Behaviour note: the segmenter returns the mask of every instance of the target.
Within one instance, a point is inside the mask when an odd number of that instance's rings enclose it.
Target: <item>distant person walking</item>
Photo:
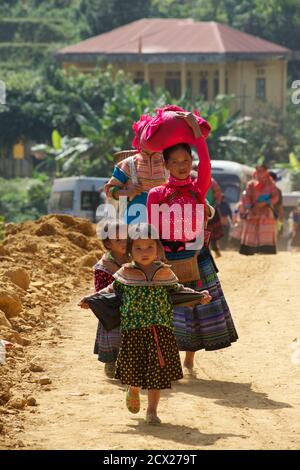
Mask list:
[[[224,234],[221,240],[220,241],[220,248],[224,251],[227,247],[229,240],[230,228],[231,230],[233,216],[231,208],[224,194],[222,194],[222,199],[219,205],[219,209],[220,213],[222,229]]]
[[[222,201],[222,197],[223,198],[221,189],[219,185],[215,179],[211,177],[211,184],[206,197],[209,204],[215,209],[215,213],[212,219],[209,220],[207,228],[211,234],[210,238],[211,244],[211,248],[214,252],[216,257],[220,257],[221,255],[219,244],[219,240],[223,237],[224,233],[222,227],[220,214],[219,209],[219,205]]]
[[[243,226],[243,230],[241,238],[240,254],[247,255],[252,255],[256,253],[271,254],[276,254],[276,221],[274,207],[277,203],[279,199],[279,194],[274,182],[270,176],[266,165],[262,164],[256,167],[256,171],[252,180],[248,183],[244,200],[244,206],[246,210],[246,218]]]
[[[296,252],[300,252],[300,200],[299,198],[297,207],[292,213],[292,236],[291,245],[292,251]]]
[[[269,171],[269,174],[273,180],[276,186],[278,193],[278,200],[276,204],[274,206],[274,214],[277,224],[277,229],[278,235],[282,233],[283,227],[283,198],[281,189],[276,185],[277,180],[278,182],[278,177],[276,173],[272,171]]]

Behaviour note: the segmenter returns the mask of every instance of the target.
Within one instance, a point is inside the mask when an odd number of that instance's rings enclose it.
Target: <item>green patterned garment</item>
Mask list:
[[[173,330],[173,324],[174,308],[169,293],[172,290],[177,290],[178,285],[166,286],[131,286],[125,285],[115,280],[114,285],[116,292],[120,293],[122,297],[122,303],[120,308],[121,320],[121,330],[125,331],[133,329],[137,329],[146,328],[152,325],[161,325]]]

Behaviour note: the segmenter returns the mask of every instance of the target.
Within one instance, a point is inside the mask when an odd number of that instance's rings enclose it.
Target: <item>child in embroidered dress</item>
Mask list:
[[[113,275],[114,283],[103,291],[109,292],[114,291],[121,295],[122,301],[120,309],[121,321],[122,341],[118,358],[115,377],[128,386],[126,397],[126,405],[130,412],[137,413],[140,408],[139,388],[148,389],[148,405],[146,417],[147,424],[157,424],[161,422],[157,414],[157,410],[160,398],[160,390],[171,388],[171,382],[179,380],[183,377],[179,353],[173,329],[173,304],[170,297],[170,291],[181,290],[178,280],[169,267],[160,260],[163,253],[163,248],[152,230],[152,227],[141,223],[139,227],[140,232],[131,239],[130,231],[135,229],[130,228],[127,246],[127,254],[133,262],[125,265]],[[204,292],[201,301],[206,302],[210,300],[208,293]]]
[[[97,232],[106,251],[100,260],[94,267],[94,283],[95,291],[98,292],[109,285],[113,282],[113,274],[120,269],[121,266],[128,261],[126,253],[127,239],[127,228],[124,224],[109,222],[103,222]],[[105,364],[104,371],[108,378],[114,378],[115,374],[115,366],[121,342],[121,335],[119,327],[107,332],[99,321],[96,336],[94,348],[94,354],[98,354],[98,360]],[[83,308],[89,308],[86,304],[82,303],[79,305]]]

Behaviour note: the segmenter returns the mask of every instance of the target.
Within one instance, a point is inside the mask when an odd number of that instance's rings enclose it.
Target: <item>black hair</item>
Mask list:
[[[108,235],[109,233],[109,228],[114,230],[116,234],[120,232],[122,228],[123,228],[127,225],[126,224],[122,222],[109,221],[105,221],[97,225],[96,231],[98,236],[99,237],[102,244],[106,250],[109,250],[109,245],[108,247],[107,242],[110,242],[111,238],[110,239]]]
[[[192,152],[190,145],[186,143],[180,143],[175,145],[174,145],[167,148],[163,150],[163,155],[165,163],[167,163],[170,157],[173,152],[178,150],[182,150],[186,151],[193,159]]]
[[[132,257],[132,250],[134,241],[138,239],[154,239],[157,245],[158,253],[159,258],[163,261],[166,261],[162,244],[159,239],[157,233],[155,229],[152,225],[145,223],[141,223],[129,226],[127,243],[126,255],[127,253],[128,258]]]
[[[278,176],[277,175],[274,171],[269,171],[269,174],[272,179],[276,182],[278,180]]]

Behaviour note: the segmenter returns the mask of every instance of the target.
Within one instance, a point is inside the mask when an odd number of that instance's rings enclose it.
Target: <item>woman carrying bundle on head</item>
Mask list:
[[[165,252],[166,257],[181,282],[185,285],[198,290],[207,289],[212,299],[207,305],[198,305],[194,308],[184,307],[176,307],[174,311],[174,320],[175,332],[179,349],[186,352],[184,365],[189,373],[194,375],[194,360],[195,352],[200,349],[214,350],[230,346],[238,338],[231,315],[222,290],[217,274],[217,270],[208,247],[208,240],[206,236],[202,247],[191,249],[190,242],[194,242],[195,234],[185,235],[185,228],[197,227],[197,209],[200,204],[204,206],[205,221],[214,214],[206,203],[206,194],[210,186],[211,178],[210,159],[206,143],[195,116],[191,113],[178,112],[177,117],[184,120],[194,133],[195,143],[199,158],[198,177],[193,180],[191,176],[192,168],[192,154],[190,145],[183,143],[167,148],[163,151],[166,166],[170,173],[167,183],[151,190],[147,199],[148,219],[158,230]],[[164,213],[155,218],[155,212],[159,207],[166,211],[173,206],[182,207],[181,217],[177,217],[171,212],[168,221]],[[197,239],[203,229],[203,220],[196,236]],[[164,231],[169,223],[169,236],[164,236]]]

